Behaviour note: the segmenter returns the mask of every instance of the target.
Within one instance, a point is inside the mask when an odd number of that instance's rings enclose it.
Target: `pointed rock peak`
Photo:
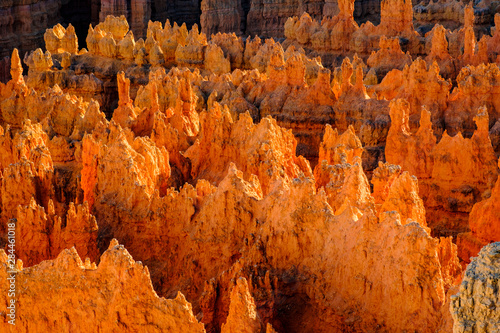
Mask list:
[[[301,22],[308,23],[312,23],[313,20],[312,19],[310,15],[306,12],[305,12],[301,15],[300,20]]]
[[[266,328],[266,333],[277,333],[274,329],[270,323],[267,323]]]
[[[15,48],[12,53],[11,60],[11,67],[10,71],[12,79],[14,83],[19,83],[23,82],[24,84],[24,80],[22,75],[23,71],[23,69],[17,48]]]
[[[356,157],[361,157],[363,149],[360,139],[356,136],[354,127],[350,126],[348,128],[343,134],[339,136],[337,129],[333,129],[328,123],[325,129],[325,134],[322,142],[320,146],[319,157],[319,161],[326,160],[331,165],[340,164],[345,162],[348,163],[354,163],[353,159]],[[343,159],[342,155],[345,155]]]
[[[373,175],[371,181],[373,185],[373,196],[377,204],[383,204],[387,198],[390,189],[395,179],[397,179],[401,173],[401,166],[392,164],[388,163],[390,162],[383,163],[379,161],[378,167],[373,171]]]
[[[79,256],[75,247],[70,248],[72,249],[66,249],[61,252],[55,260],[56,264],[66,269],[67,270],[72,270],[77,268],[84,269],[84,266],[80,256]]]
[[[50,94],[53,95],[57,95],[62,96],[64,94],[61,88],[60,88],[58,84],[55,84],[51,89]]]
[[[457,245],[452,242],[453,237],[440,237],[437,251],[438,253],[439,261],[441,265],[441,271],[445,287],[446,290],[452,286],[457,284],[458,281],[460,281],[462,270],[459,259],[457,255]]]
[[[488,135],[489,129],[489,117],[487,109],[484,105],[478,109],[477,115],[473,118],[473,119],[476,124],[477,128],[477,132],[479,133]]]
[[[169,19],[167,19],[164,25],[164,31],[169,31],[173,28],[172,27],[171,23]]]
[[[324,86],[328,87],[330,85],[331,79],[331,71],[328,69],[321,66],[318,71],[318,75],[317,79],[315,83],[316,86]]]
[[[405,193],[412,192],[417,192],[418,195],[418,181],[416,177],[411,175],[410,176],[410,172],[404,171],[396,180],[393,187],[395,188],[399,188],[400,191]]]
[[[284,66],[285,64],[284,55],[284,51],[281,45],[282,44],[273,44],[271,53],[272,52],[270,57],[269,64],[272,67],[279,68]]]
[[[295,53],[286,60],[286,69],[288,81],[290,85],[302,86],[305,82],[305,78],[306,66],[303,60],[301,55],[299,53]]]
[[[188,311],[192,311],[192,307],[191,303],[188,302],[182,292],[178,291],[176,297],[175,296],[175,301],[183,305]]]
[[[427,228],[424,205],[422,200],[419,196],[418,182],[416,178],[405,171],[396,179],[394,181],[389,191],[388,197],[382,206],[380,212],[393,211],[398,211],[405,225],[408,218],[416,222],[430,233],[430,229]]]
[[[353,66],[350,61],[348,57],[345,57],[341,65],[341,72],[342,74],[341,89],[344,93],[346,91],[352,86],[351,81],[351,77],[353,73]]]
[[[104,271],[109,270],[116,272],[117,271],[124,271],[130,269],[139,269],[141,273],[145,273],[144,268],[140,262],[136,262],[124,246],[125,245],[118,244],[118,240],[114,239],[110,243],[110,245],[106,251],[102,254],[100,262],[98,266],[99,269]]]
[[[436,24],[432,30],[433,38],[432,36],[431,47],[431,53],[438,54],[444,53],[448,53],[448,42],[446,38],[446,30],[442,25],[438,24]]]
[[[70,23],[67,28],[66,30],[66,34],[75,34],[75,30],[74,26]]]
[[[254,300],[249,291],[248,281],[241,276],[237,281],[231,292],[229,312],[226,323],[222,325],[221,333],[244,332],[253,332],[257,333],[260,332],[262,325],[256,309]]]
[[[361,159],[358,155],[352,158],[352,165],[346,172],[345,177],[344,184],[341,190],[341,194],[351,199],[353,205],[363,210],[370,207],[374,204],[374,200],[371,194],[369,183],[367,178],[363,170],[362,165]]]
[[[401,226],[401,217],[398,211],[385,211],[380,214],[380,218],[378,222],[390,225],[391,224],[397,226]]]
[[[362,211],[354,205],[351,202],[347,196],[344,201],[340,207],[335,211],[334,215],[339,216],[343,219],[358,221],[363,215]]]
[[[358,91],[360,91],[366,93],[366,89],[364,85],[363,78],[363,69],[361,66],[357,66],[356,69],[355,79],[356,79],[355,85],[355,89]]]
[[[130,81],[129,79],[125,77],[125,73],[122,71],[117,74],[117,80],[119,99],[119,103],[118,101],[119,106],[125,105],[130,103],[132,102],[130,98],[129,91],[130,93]]]
[[[323,143],[330,146],[337,142],[338,138],[338,131],[336,127],[334,130],[330,124],[326,124],[325,129],[325,135],[324,133]]]
[[[432,129],[431,114],[427,107],[423,106],[421,111],[420,124],[420,128],[423,129]]]
[[[108,250],[112,250],[113,249],[117,246],[119,246],[119,243],[117,239],[112,239],[108,248]]]
[[[410,133],[409,122],[410,105],[406,99],[396,99],[391,101],[389,105],[390,109],[391,129],[394,127],[397,131],[401,130],[405,133]]]
[[[28,207],[33,210],[35,210],[37,207],[38,206],[34,198],[32,197],[34,196],[31,196],[30,201]]]
[[[228,173],[227,177],[235,177],[239,179],[243,179],[243,175],[242,171],[238,170],[236,166],[232,161],[229,165],[228,172]]]
[[[222,191],[232,191],[236,190],[238,192],[243,193],[248,196],[258,199],[262,199],[263,194],[260,182],[257,177],[253,175],[250,177],[250,181],[246,181],[242,171],[238,170],[235,164],[231,162],[229,166],[228,173],[226,177],[221,181],[217,190]]]

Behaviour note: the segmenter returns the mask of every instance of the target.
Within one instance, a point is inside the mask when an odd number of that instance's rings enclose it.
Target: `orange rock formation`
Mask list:
[[[496,94],[499,70],[496,62],[498,31],[477,41],[473,7],[464,8],[464,27],[451,31],[439,25],[424,35],[415,31],[410,0],[383,0],[380,24],[354,22],[354,0],[341,0],[338,15],[317,21],[318,11],[307,3],[314,13],[288,19],[282,27],[287,38],[283,42],[258,37],[243,39],[238,34],[214,33],[219,3],[203,1],[203,28],[149,21],[144,38],[135,39],[124,16],[107,18],[87,31],[87,50],[79,48],[74,28],[57,25],[45,33],[46,53],[39,49],[25,55],[26,77],[17,50],[11,54],[11,81],[0,85],[0,244],[3,280],[16,270],[16,319],[21,331],[56,330],[152,330],[215,332],[449,331],[470,322],[467,295],[451,298],[462,278],[461,270],[483,245],[500,240],[498,159],[500,152],[500,122]],[[230,29],[243,24],[242,11],[226,2]],[[9,314],[8,285],[3,283],[0,313]],[[15,230],[17,265],[9,254],[11,230]],[[248,17],[261,10],[269,15],[269,4],[253,4]],[[137,30],[145,22],[136,16],[131,25]],[[0,330],[12,330],[5,314]],[[488,322],[496,317],[487,313],[477,320]],[[55,291],[40,303],[39,299],[46,290]]]
[[[190,305],[180,292],[173,301],[158,297],[151,284],[148,268],[140,262],[135,262],[126,249],[114,239],[101,257],[98,265],[87,259],[83,263],[75,248],[63,250],[55,260],[45,261],[33,267],[25,268],[20,260],[14,267],[10,267],[6,253],[0,250],[2,280],[6,281],[10,271],[16,271],[16,283],[18,290],[23,290],[16,299],[17,312],[16,326],[4,327],[9,332],[28,332],[42,330],[52,331],[81,330],[114,330],[120,328],[139,330],[175,330],[181,332],[205,332],[203,326],[194,318]],[[7,285],[2,283],[2,312],[7,313]],[[40,304],[40,294],[46,294],[43,300]],[[55,308],[52,304],[59,304]]]

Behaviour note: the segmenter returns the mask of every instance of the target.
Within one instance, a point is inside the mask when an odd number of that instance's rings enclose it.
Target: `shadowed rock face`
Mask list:
[[[209,35],[219,32],[234,32],[240,36],[255,35],[267,37],[275,37],[279,38],[284,37],[284,24],[289,17],[302,15],[302,13],[306,12],[316,19],[320,19],[324,16],[331,17],[339,14],[339,3],[335,0],[328,0],[324,1],[320,0],[289,0],[267,1],[229,0],[221,1],[205,0],[200,3],[202,12],[201,21],[202,31]],[[363,23],[369,20],[374,23],[380,22],[380,1],[363,0],[355,2],[354,13],[354,17],[358,23]]]
[[[61,21],[60,10],[62,4],[62,0],[31,0],[26,2],[10,1],[2,1],[0,4],[0,57],[9,56],[13,48],[19,48],[22,53],[32,50],[43,45],[43,35],[46,29]]]

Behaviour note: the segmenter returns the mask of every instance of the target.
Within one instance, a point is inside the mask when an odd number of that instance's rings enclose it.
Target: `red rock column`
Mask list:
[[[148,23],[151,18],[151,0],[131,0],[130,17],[130,25],[134,35],[137,39],[146,37],[146,34]]]

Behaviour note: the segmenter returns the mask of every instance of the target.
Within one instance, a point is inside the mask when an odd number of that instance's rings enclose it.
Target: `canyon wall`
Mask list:
[[[320,19],[324,16],[329,17],[337,15],[339,11],[339,5],[337,1],[333,0],[328,1],[316,0],[284,0],[269,2],[265,2],[258,0],[251,1],[245,0],[233,0],[219,1],[203,0],[201,3],[201,23],[202,31],[208,35],[214,34],[218,32],[234,32],[238,35],[255,35],[267,37],[275,37],[279,38],[284,36],[284,24],[289,17],[298,16],[308,12],[313,18]],[[369,0],[355,1],[354,17],[359,22],[365,22],[369,20],[375,23],[379,23],[380,7],[380,2]]]
[[[15,1],[1,1],[0,6],[0,57],[4,57],[10,55],[14,47],[20,49],[22,53],[35,49],[43,44],[43,35],[46,29],[54,25],[60,21],[61,17],[59,12],[63,1],[59,0],[30,0],[22,3]]]

